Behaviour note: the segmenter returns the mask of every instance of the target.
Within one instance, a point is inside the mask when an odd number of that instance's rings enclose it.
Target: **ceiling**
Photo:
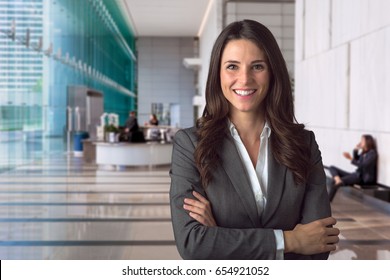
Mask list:
[[[136,37],[150,36],[155,37],[188,37],[194,37],[199,36],[203,22],[207,16],[209,10],[215,0],[116,0],[127,19],[129,25],[133,27],[133,32]],[[261,2],[266,3],[294,3],[296,0],[223,0],[222,2],[227,2],[244,3],[253,2],[257,3]]]
[[[133,27],[133,31],[136,37],[153,36],[193,37],[197,36],[201,27],[203,19],[207,13],[208,5],[214,0],[119,0],[121,6],[128,18],[129,24]]]

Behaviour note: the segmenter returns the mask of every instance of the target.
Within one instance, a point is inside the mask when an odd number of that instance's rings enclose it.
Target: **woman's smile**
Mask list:
[[[234,90],[233,90],[237,95],[242,96],[247,96],[252,95],[257,91],[254,89],[248,90],[236,89]]]

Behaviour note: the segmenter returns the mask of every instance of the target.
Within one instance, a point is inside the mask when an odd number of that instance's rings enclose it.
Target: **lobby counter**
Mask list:
[[[149,142],[145,143],[133,143],[121,142],[117,143],[95,142],[96,148],[96,164],[102,167],[110,166],[114,166],[118,169],[127,166],[141,166],[164,165],[171,163],[172,149],[172,143]]]

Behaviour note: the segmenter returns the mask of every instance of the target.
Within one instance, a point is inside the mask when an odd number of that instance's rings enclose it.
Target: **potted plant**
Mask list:
[[[108,124],[104,126],[105,138],[108,143],[109,142],[113,143],[116,142],[116,135],[119,131],[119,129],[113,124]]]

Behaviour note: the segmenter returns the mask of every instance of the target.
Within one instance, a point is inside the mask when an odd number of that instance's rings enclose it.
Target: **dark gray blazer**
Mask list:
[[[269,151],[269,169],[267,203],[261,218],[258,214],[254,197],[246,170],[240,158],[232,137],[228,136],[221,147],[220,152],[221,163],[214,171],[214,179],[205,190],[201,187],[199,174],[193,156],[197,141],[195,128],[189,128],[175,133],[172,158],[170,199],[172,220],[176,245],[181,256],[185,259],[276,259],[276,244],[273,229],[291,230],[299,223],[308,223],[315,220],[331,216],[330,204],[326,186],[326,179],[322,163],[321,155],[312,132],[307,132],[307,142],[311,148],[311,160],[314,167],[311,171],[309,179],[306,185],[295,185],[291,171],[279,164]],[[183,207],[184,198],[193,198],[192,190],[199,192],[210,201],[217,227],[210,227],[204,226],[190,217]],[[308,256],[293,254],[285,254],[285,259],[327,259],[329,253]]]

